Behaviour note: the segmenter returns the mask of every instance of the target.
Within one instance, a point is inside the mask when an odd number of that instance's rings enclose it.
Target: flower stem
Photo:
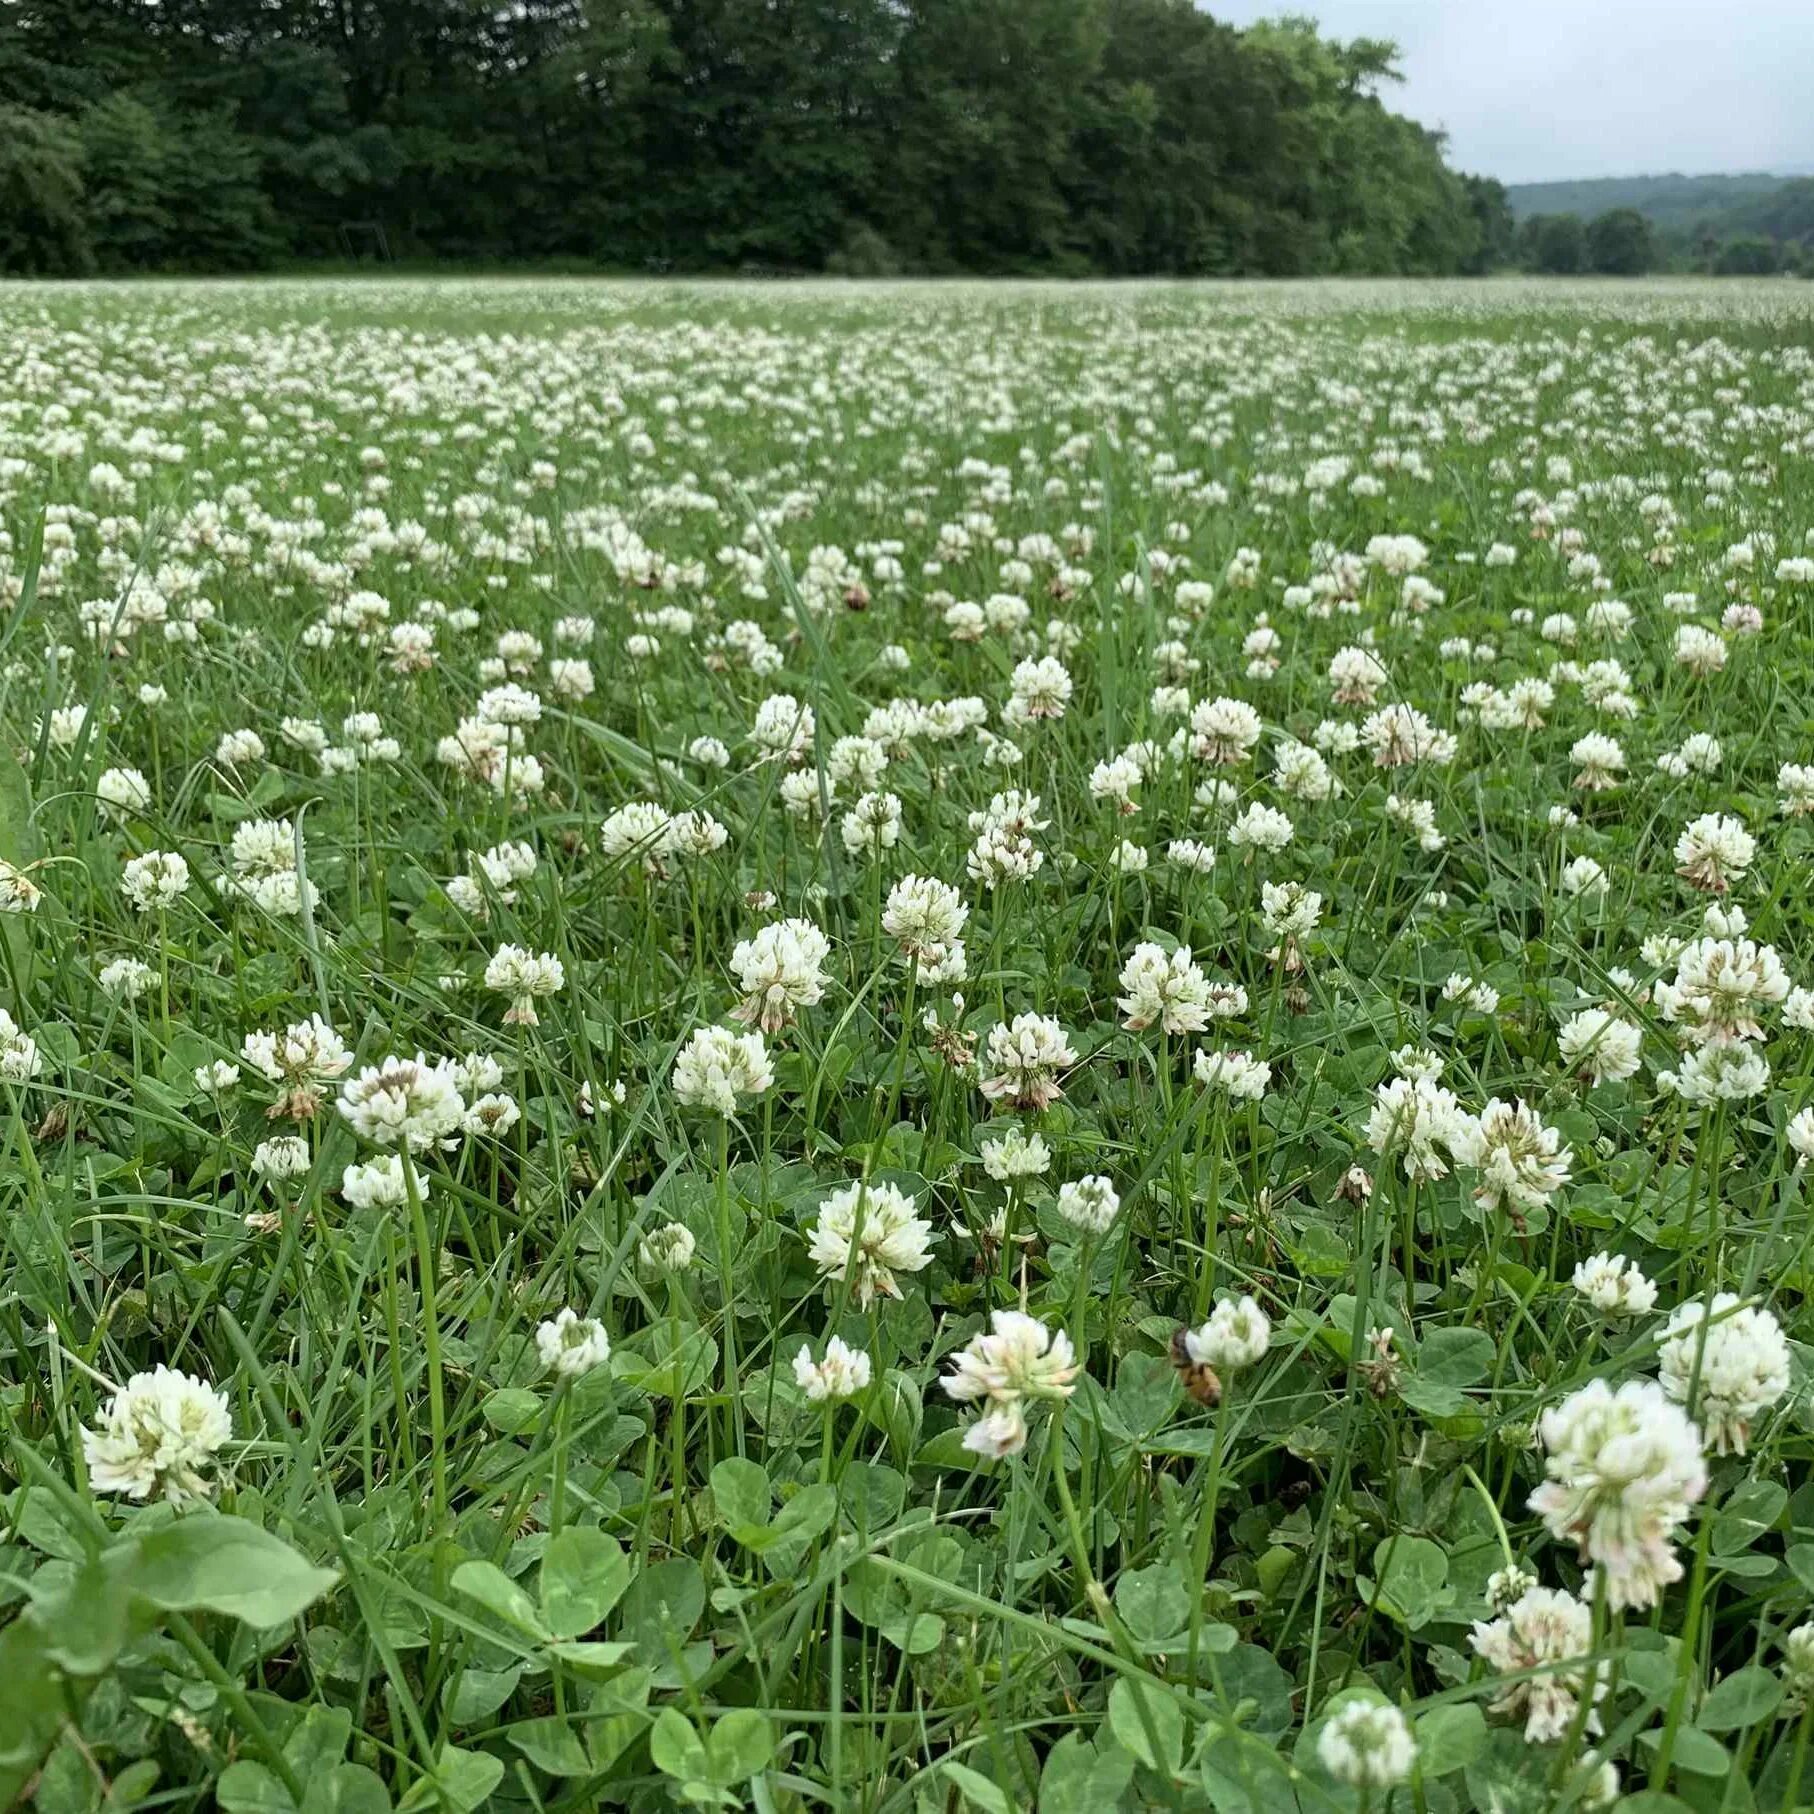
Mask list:
[[[448,1501],[446,1475],[444,1386],[436,1288],[436,1259],[419,1182],[407,1144],[399,1148],[417,1258],[418,1284],[422,1307],[429,1393],[431,1448],[432,1506],[437,1526],[444,1517]]]

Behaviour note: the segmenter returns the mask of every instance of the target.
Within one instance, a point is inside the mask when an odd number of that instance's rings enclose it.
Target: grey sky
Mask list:
[[[1511,182],[1678,171],[1688,174],[1814,168],[1814,0],[1437,0],[1204,0],[1210,14],[1235,26],[1287,12],[1311,13],[1331,36],[1389,36],[1401,45],[1406,80],[1390,104],[1425,123],[1448,130],[1453,164]]]

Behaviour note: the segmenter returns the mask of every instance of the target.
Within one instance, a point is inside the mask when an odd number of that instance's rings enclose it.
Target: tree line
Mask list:
[[[1768,195],[1752,197],[1690,227],[1661,228],[1645,213],[1631,206],[1615,207],[1585,220],[1574,212],[1532,214],[1519,221],[1511,244],[1517,265],[1535,273],[1633,275],[1662,270],[1719,275],[1814,274],[1814,181],[1787,182]]]
[[[34,272],[258,269],[359,256],[508,263],[559,261],[614,269],[1219,274],[1464,273],[1507,261],[1514,233],[1503,187],[1449,168],[1441,136],[1392,111],[1380,95],[1396,77],[1394,46],[1372,38],[1337,43],[1301,19],[1235,29],[1174,0],[0,0],[0,268]]]

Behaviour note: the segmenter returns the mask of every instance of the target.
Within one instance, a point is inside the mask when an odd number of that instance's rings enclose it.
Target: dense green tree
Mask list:
[[[39,110],[0,104],[0,268],[33,273],[64,273],[86,269],[93,262],[82,170],[82,148],[79,134],[65,118]]]
[[[1467,174],[1462,179],[1475,224],[1477,242],[1475,252],[1461,266],[1469,274],[1483,274],[1510,264],[1515,256],[1516,225],[1505,185],[1495,179]]]
[[[332,256],[378,240],[407,258],[583,260],[617,267],[1169,273],[1474,270],[1500,261],[1504,228],[1483,192],[1446,167],[1441,139],[1391,111],[1380,95],[1397,76],[1393,46],[1373,39],[1336,43],[1295,18],[1237,31],[1179,0],[486,0],[0,0],[0,106],[23,111],[0,161],[18,201],[0,232],[0,258],[11,268],[222,268]]]
[[[1578,216],[1570,214],[1532,216],[1520,225],[1518,236],[1519,261],[1529,269],[1546,274],[1575,274],[1586,266],[1586,231]]]
[[[1715,275],[1769,275],[1778,270],[1782,259],[1781,248],[1774,240],[1758,235],[1740,235],[1726,242],[1715,255],[1711,268]]]
[[[1616,275],[1637,275],[1653,269],[1657,261],[1657,250],[1651,225],[1647,218],[1634,208],[1623,207],[1604,211],[1588,224],[1585,231],[1585,254],[1587,267],[1597,273]]]
[[[156,267],[166,259],[172,222],[169,206],[173,182],[171,138],[154,108],[123,90],[85,108],[77,118],[83,172],[85,231],[98,263],[108,266]]]

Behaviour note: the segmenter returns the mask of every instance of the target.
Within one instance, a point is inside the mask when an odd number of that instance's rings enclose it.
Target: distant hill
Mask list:
[[[1804,245],[1814,244],[1814,178],[1800,177],[1782,183],[1764,194],[1747,197],[1735,205],[1719,222],[1719,226],[1742,233],[1756,234],[1782,242],[1796,241]]]
[[[1685,229],[1711,219],[1725,217],[1783,188],[1788,174],[1756,173],[1709,175],[1662,174],[1574,181],[1507,185],[1507,196],[1515,218],[1522,220],[1538,214],[1575,214],[1586,220],[1613,208],[1632,207],[1646,215],[1660,230]]]

